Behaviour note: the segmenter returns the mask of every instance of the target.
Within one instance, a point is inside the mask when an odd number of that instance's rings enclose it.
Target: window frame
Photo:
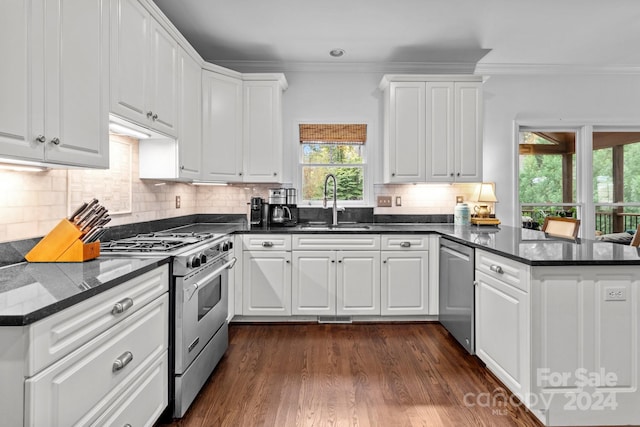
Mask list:
[[[302,120],[297,122],[295,126],[295,140],[298,146],[297,151],[297,186],[300,190],[298,200],[298,207],[322,207],[323,203],[322,200],[313,200],[303,199],[303,167],[308,166],[335,167],[340,167],[340,164],[308,163],[303,163],[304,157],[303,143],[299,142],[300,138],[299,129],[300,124],[353,124],[355,123],[367,125],[367,142],[362,145],[362,158],[363,162],[360,164],[343,164],[347,167],[361,167],[363,174],[363,195],[362,200],[357,201],[349,200],[342,200],[338,199],[338,205],[346,207],[366,207],[371,205],[370,197],[373,191],[373,179],[371,174],[370,155],[372,148],[372,127],[370,121],[359,119],[345,121],[316,121]],[[350,145],[350,144],[337,144],[333,145]]]
[[[515,182],[513,189],[513,224],[521,225],[521,210],[524,205],[520,203],[519,190],[520,181],[519,170],[519,136],[521,132],[544,131],[576,132],[576,198],[575,203],[567,204],[548,204],[552,206],[575,206],[577,211],[577,218],[581,220],[580,237],[591,239],[595,238],[596,222],[595,218],[596,210],[596,204],[593,197],[593,132],[640,132],[640,122],[623,122],[609,123],[605,120],[592,122],[580,121],[550,120],[526,120],[514,121],[513,148],[513,175]],[[640,203],[597,203],[597,206],[615,205],[620,206],[640,206]],[[523,204],[529,207],[535,204]]]

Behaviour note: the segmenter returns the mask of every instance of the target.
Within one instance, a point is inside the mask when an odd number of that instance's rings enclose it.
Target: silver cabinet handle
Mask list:
[[[402,242],[400,243],[400,247],[407,248],[411,247],[411,242],[405,241],[407,242]]]
[[[263,243],[262,241],[262,247],[273,247],[273,242],[268,241],[264,241]]]
[[[504,272],[501,266],[497,265],[491,265],[490,268],[490,270],[499,274],[503,274]]]
[[[112,367],[112,371],[115,372],[122,370],[125,367],[133,360],[133,355],[131,352],[127,351],[115,360]]]
[[[132,299],[130,298],[125,298],[114,305],[111,311],[113,315],[121,314],[123,313],[132,307],[134,303]]]
[[[35,142],[36,141],[40,143],[45,143],[46,141],[46,137],[43,135],[39,135],[35,138]]]
[[[59,138],[58,137],[54,137],[51,141],[52,144],[56,145],[60,145],[60,141],[61,142]]]

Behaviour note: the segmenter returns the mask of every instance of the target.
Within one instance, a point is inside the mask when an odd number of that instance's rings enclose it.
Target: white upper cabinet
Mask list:
[[[243,122],[242,105],[242,81],[238,78],[222,75],[205,69],[202,74],[203,106],[203,144],[202,167],[204,180],[230,182],[242,182],[242,172],[243,157],[242,142],[242,126]]]
[[[244,116],[243,135],[243,181],[248,182],[283,182],[283,156],[282,105],[282,92],[286,89],[287,85],[283,75],[244,75],[243,90],[243,112]]]
[[[473,182],[482,180],[482,96],[481,77],[449,75],[390,75],[383,78],[380,87],[384,92],[385,125],[384,134],[384,183],[427,182]]]
[[[41,162],[52,164],[104,168],[108,167],[108,119],[109,19],[108,2],[101,0],[9,0],[4,2],[0,19],[0,48],[5,66],[0,67],[0,86],[3,99],[0,108],[0,157],[6,159]]]
[[[184,49],[180,49],[178,59],[179,87],[179,106],[178,115],[179,119],[178,148],[178,174],[180,178],[189,179],[200,179],[202,168],[202,72],[199,62],[191,57]]]
[[[178,76],[177,67],[178,43],[150,14],[137,0],[113,0],[111,15],[111,112],[121,117],[170,136],[177,136],[178,98]]]

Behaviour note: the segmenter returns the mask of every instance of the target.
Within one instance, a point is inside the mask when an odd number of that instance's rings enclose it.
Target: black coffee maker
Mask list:
[[[263,220],[263,210],[264,200],[259,197],[252,197],[250,203],[250,227],[260,227],[264,225]]]

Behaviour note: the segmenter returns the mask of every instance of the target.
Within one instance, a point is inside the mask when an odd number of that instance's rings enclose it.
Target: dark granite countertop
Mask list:
[[[640,252],[637,248],[614,243],[583,239],[577,241],[548,237],[542,232],[528,229],[505,226],[456,226],[452,224],[402,223],[368,223],[357,225],[369,227],[359,231],[353,231],[337,229],[329,231],[310,229],[304,224],[293,227],[280,227],[245,229],[237,231],[241,233],[323,233],[337,233],[348,234],[371,233],[381,234],[392,233],[396,234],[407,233],[435,233],[471,247],[482,249],[533,266],[592,265],[640,265]]]
[[[27,325],[87,299],[168,262],[169,257],[115,257],[101,256],[93,260],[81,263],[22,263],[0,268],[0,326],[16,326]]]
[[[198,224],[216,233],[271,233],[282,234],[307,233],[324,234],[329,233],[352,234],[366,233],[387,234],[408,234],[419,233],[436,234],[469,246],[485,250],[533,266],[594,265],[610,266],[621,265],[640,265],[640,253],[637,248],[619,244],[584,239],[576,242],[546,237],[543,232],[506,226],[493,227],[459,226],[445,223],[423,222],[392,222],[393,218],[375,218],[375,222],[359,222],[358,226],[368,227],[361,231],[309,229],[307,223],[292,227],[250,228],[240,215],[228,216],[200,215],[148,223],[134,224],[112,230],[112,238],[119,238],[150,230],[159,230],[177,226]],[[5,244],[3,253],[11,265],[0,264],[0,326],[17,326],[29,324],[111,288],[169,261],[168,257],[109,256],[104,254],[94,260],[82,263],[31,263],[12,261],[12,257],[22,259],[23,255],[34,245],[36,240]]]

